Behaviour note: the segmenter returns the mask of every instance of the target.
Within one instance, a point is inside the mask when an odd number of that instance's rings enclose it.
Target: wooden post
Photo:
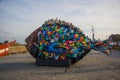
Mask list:
[[[71,59],[68,59],[68,65],[65,70],[65,71],[67,74],[68,70],[70,70],[71,64]]]

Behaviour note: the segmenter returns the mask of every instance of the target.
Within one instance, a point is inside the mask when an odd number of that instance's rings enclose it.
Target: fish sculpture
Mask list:
[[[91,39],[89,37],[84,34],[82,30],[72,24],[72,23],[62,20],[55,18],[57,19],[50,19],[44,22],[44,24],[30,34],[25,40],[25,41],[27,44],[27,48],[31,55],[36,59],[36,63],[37,65],[52,66],[68,66],[69,62],[71,64],[73,64],[77,62],[82,59],[85,55],[89,53],[91,49],[92,49],[103,52],[104,53],[108,55],[110,55],[110,52],[108,48],[103,44],[106,44],[102,41],[91,41]]]

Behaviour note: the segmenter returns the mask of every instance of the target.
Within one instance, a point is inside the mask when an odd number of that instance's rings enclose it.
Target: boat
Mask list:
[[[8,54],[9,47],[16,42],[15,40],[10,42],[5,43],[1,43],[0,46],[0,57],[7,56]]]

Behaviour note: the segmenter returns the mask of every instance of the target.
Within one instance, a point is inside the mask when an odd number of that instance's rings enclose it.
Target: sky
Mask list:
[[[95,32],[95,38],[98,39],[104,40],[104,39],[108,38],[109,35],[114,34],[120,34],[120,0],[0,0],[0,42],[4,42],[6,40],[10,40],[8,41],[15,40],[19,43],[25,43],[25,38],[31,34],[34,30],[41,26],[44,22],[45,21],[52,18],[56,18],[56,17],[67,22],[71,22],[72,23],[76,26],[80,28],[85,34],[87,36],[90,38],[92,37],[92,30],[91,32],[92,25],[93,25]]]

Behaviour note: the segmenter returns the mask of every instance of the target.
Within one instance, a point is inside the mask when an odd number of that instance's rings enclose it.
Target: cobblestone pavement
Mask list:
[[[107,56],[102,53],[95,51],[92,50],[88,55],[83,58],[84,59],[80,61],[74,65],[71,66],[71,70],[67,73],[65,73],[65,68],[63,67],[47,67],[43,66],[39,67],[35,66],[35,60],[32,56],[27,53],[28,54],[20,54],[12,55],[0,58],[0,80],[120,80],[120,52],[114,50],[111,56]]]

